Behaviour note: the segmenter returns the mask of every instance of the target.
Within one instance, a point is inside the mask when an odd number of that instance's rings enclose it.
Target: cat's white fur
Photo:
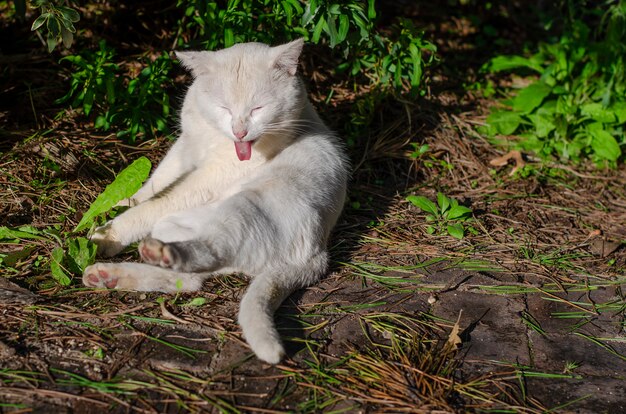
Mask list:
[[[327,270],[327,238],[341,211],[345,197],[348,165],[340,144],[316,114],[296,73],[303,42],[297,40],[274,48],[258,43],[241,44],[216,52],[178,52],[177,57],[195,76],[186,95],[181,115],[182,133],[147,182],[128,202],[132,207],[96,231],[91,239],[98,244],[99,254],[106,257],[114,256],[131,243],[142,240],[138,249],[145,263],[96,263],[85,270],[83,281],[88,286],[145,291],[177,292],[201,289],[203,280],[219,273],[241,272],[253,278],[241,302],[239,320],[248,343],[259,358],[270,363],[278,363],[285,353],[272,315],[285,298],[295,290],[316,282]]]

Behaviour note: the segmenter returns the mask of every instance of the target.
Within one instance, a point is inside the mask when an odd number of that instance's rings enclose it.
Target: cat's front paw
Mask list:
[[[139,200],[134,197],[130,197],[132,198],[127,198],[120,201],[116,203],[114,207],[133,207],[139,204],[140,202]]]
[[[152,265],[157,265],[166,268],[173,268],[178,271],[180,262],[178,253],[174,247],[151,237],[146,237],[139,245],[138,250],[143,261]]]
[[[96,244],[98,249],[97,252],[101,257],[110,257],[114,256],[123,250],[125,246],[120,242],[119,238],[113,228],[112,222],[108,222],[103,226],[97,228],[90,238],[92,242]]]

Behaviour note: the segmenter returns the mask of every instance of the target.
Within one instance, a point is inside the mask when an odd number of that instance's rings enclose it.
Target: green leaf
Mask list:
[[[500,134],[505,135],[510,135],[514,133],[520,125],[522,121],[520,114],[514,112],[504,111],[490,113],[486,121],[489,125],[494,127]]]
[[[555,129],[556,127],[555,123],[553,122],[553,118],[546,116],[538,114],[531,114],[527,116],[532,122],[535,128],[536,135],[540,138],[547,137],[549,133]]]
[[[64,28],[61,29],[62,40],[63,44],[66,48],[70,48],[72,44],[73,40],[73,33],[64,27]]]
[[[450,204],[450,200],[443,193],[439,192],[437,194],[437,201],[441,212],[444,213],[449,208]]]
[[[596,129],[590,131],[592,135],[592,140],[591,145],[596,155],[601,158],[611,161],[616,161],[621,155],[621,150],[617,141],[610,133],[605,130]]]
[[[57,8],[65,18],[69,20],[74,23],[79,21],[80,19],[80,14],[75,10],[71,8],[62,6],[57,7]]]
[[[108,211],[119,201],[123,199],[128,198],[135,194],[150,173],[151,163],[146,157],[140,157],[118,174],[115,180],[105,188],[105,190],[97,197],[74,230],[75,232],[91,226],[95,218],[99,215]]]
[[[225,28],[224,31],[224,47],[226,47],[226,48],[231,46],[235,43],[234,38],[234,33],[232,29],[230,28]]]
[[[434,215],[438,215],[438,210],[436,205],[431,201],[427,198],[423,196],[418,196],[410,195],[405,199],[422,210],[426,212],[430,213]]]
[[[615,113],[611,110],[603,107],[602,103],[590,103],[581,106],[580,108],[582,116],[587,116],[599,122],[606,123],[611,123],[616,121],[617,117]]]
[[[58,40],[56,37],[52,36],[49,34],[46,40],[47,40],[47,44],[48,52],[51,53],[55,48],[58,42]]]
[[[617,122],[620,124],[626,123],[626,102],[620,102],[613,105],[612,105],[611,109],[617,118]]]
[[[53,36],[54,37],[58,36],[60,33],[60,28],[61,26],[58,19],[53,15],[51,15],[47,20],[47,27],[49,34]]]
[[[70,259],[68,265],[70,271],[77,274],[82,274],[85,268],[95,262],[97,247],[94,243],[83,237],[77,237],[77,238],[69,240],[68,247],[68,258]]]
[[[338,42],[340,43],[344,41],[345,40],[349,30],[349,20],[347,16],[343,14],[342,13],[339,17],[338,38]]]
[[[519,56],[498,56],[493,58],[489,64],[488,69],[492,72],[509,71],[513,69],[524,68],[528,68],[538,72],[542,73],[544,69],[538,61],[532,58],[526,58]]]
[[[56,247],[52,252],[50,263],[50,268],[52,276],[57,282],[63,286],[68,286],[72,281],[63,269],[62,264],[64,256],[64,250],[60,247]]]
[[[470,208],[463,206],[459,205],[455,205],[450,208],[447,214],[446,218],[450,220],[466,219],[471,217],[473,212]]]
[[[182,305],[183,306],[195,306],[195,307],[204,305],[206,303],[206,299],[202,297],[197,297]]]
[[[17,229],[12,229],[5,226],[1,226],[0,229],[0,240],[26,239],[46,240],[46,238],[39,235],[41,232],[33,227],[29,226],[24,226]]]
[[[447,231],[449,235],[456,238],[460,240],[464,237],[464,229],[462,225],[460,224],[451,224],[447,226]]]
[[[316,44],[318,43],[323,29],[326,27],[326,20],[322,18],[317,22],[317,23],[314,28],[313,35],[312,33],[311,41]]]
[[[41,27],[45,23],[47,19],[50,15],[50,13],[44,13],[38,17],[33,23],[31,27],[31,31],[35,31]]]
[[[532,84],[519,91],[518,95],[513,100],[513,108],[518,111],[529,113],[531,112],[540,105],[544,98],[550,94],[552,88],[546,84],[540,81]]]

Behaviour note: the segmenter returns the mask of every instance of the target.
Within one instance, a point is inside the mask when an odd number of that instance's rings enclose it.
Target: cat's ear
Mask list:
[[[276,56],[273,64],[276,69],[283,71],[292,76],[296,74],[298,66],[298,60],[303,48],[304,40],[300,38],[289,43],[274,47],[273,50]]]
[[[209,73],[210,71],[210,62],[211,60],[210,55],[214,52],[202,51],[176,51],[175,54],[177,58],[185,68],[191,71],[195,77],[200,76],[198,75]]]

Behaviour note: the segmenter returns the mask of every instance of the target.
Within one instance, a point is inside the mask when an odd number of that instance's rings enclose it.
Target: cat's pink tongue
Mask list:
[[[246,141],[242,142],[235,142],[235,147],[237,155],[240,161],[245,161],[250,159],[251,158],[252,146],[252,141]]]

